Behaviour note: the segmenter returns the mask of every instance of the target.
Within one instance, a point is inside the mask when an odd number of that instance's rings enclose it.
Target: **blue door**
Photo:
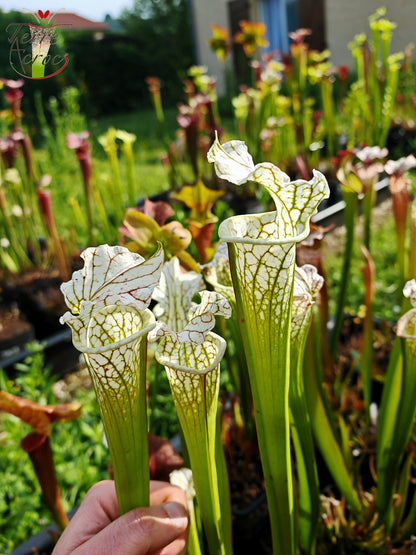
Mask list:
[[[259,10],[259,19],[267,26],[267,39],[269,43],[268,51],[277,49],[284,53],[289,52],[289,41],[288,33],[298,28],[297,0],[259,0],[258,4]]]

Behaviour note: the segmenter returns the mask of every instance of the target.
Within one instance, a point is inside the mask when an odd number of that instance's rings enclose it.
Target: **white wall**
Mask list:
[[[227,5],[226,0],[192,0],[192,16],[194,24],[194,37],[198,62],[199,65],[204,65],[208,67],[208,75],[217,77],[217,86],[218,94],[221,95],[225,93],[225,65],[219,61],[206,42],[213,35],[209,24],[216,24],[224,27],[229,28]],[[231,61],[230,58],[225,63],[230,65]]]
[[[351,54],[347,44],[352,41],[355,35],[364,32],[369,38],[370,32],[367,18],[376,11],[379,7],[384,6],[387,10],[385,17],[398,25],[393,31],[393,35],[390,53],[401,51],[411,42],[416,43],[416,0],[326,0],[326,26],[328,45],[331,52],[331,60],[336,65],[345,64],[352,67],[353,63]]]

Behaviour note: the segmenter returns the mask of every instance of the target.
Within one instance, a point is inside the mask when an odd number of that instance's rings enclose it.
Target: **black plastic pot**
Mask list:
[[[325,226],[332,224],[339,226],[344,224],[344,214],[345,202],[342,199],[334,204],[328,206],[318,211],[318,213],[312,217],[313,223]],[[387,199],[390,195],[388,178],[385,178],[377,183],[375,187],[377,194],[377,204]]]
[[[38,533],[19,546],[10,553],[10,555],[50,555],[55,547],[55,543],[53,536],[58,534],[58,530],[55,523],[51,523]],[[71,518],[78,508],[77,506],[68,513],[68,517]]]
[[[62,377],[67,373],[75,369],[79,365],[80,357],[79,353],[72,344],[72,331],[67,327],[58,332],[53,334],[45,340],[41,342],[44,346],[45,360],[45,366],[51,367],[51,373]],[[29,351],[21,345],[16,352],[4,351],[0,353],[0,367],[4,369],[11,380],[16,376],[17,372],[14,367],[16,363],[21,362],[30,355]]]

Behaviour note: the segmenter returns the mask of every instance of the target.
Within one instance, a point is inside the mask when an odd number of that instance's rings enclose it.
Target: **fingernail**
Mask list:
[[[166,504],[165,503],[164,507],[170,518],[171,518],[172,522],[177,528],[184,529],[187,527],[188,521],[188,517],[183,506],[180,503],[170,502]]]

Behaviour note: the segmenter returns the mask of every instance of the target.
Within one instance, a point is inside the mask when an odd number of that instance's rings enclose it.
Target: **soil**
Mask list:
[[[249,552],[264,554],[268,553],[271,546],[271,538],[266,495],[262,468],[260,460],[257,440],[255,433],[251,439],[247,437],[244,427],[238,420],[239,410],[239,399],[234,393],[225,393],[221,395],[222,410],[221,421],[221,435],[223,439],[224,452],[228,470],[233,522],[234,553]],[[264,546],[259,544],[260,537]]]
[[[33,271],[17,276],[0,279],[0,366],[5,367],[19,361],[19,357],[25,357],[25,345],[33,340],[44,341],[57,336],[66,330],[60,323],[59,319],[67,309],[60,288],[62,281],[59,271],[54,268],[40,271]],[[65,364],[65,370],[69,370],[69,366]],[[59,352],[59,345],[54,349]]]
[[[1,353],[6,356],[10,356],[18,352],[20,347],[33,340],[35,337],[33,326],[23,318],[21,316],[18,307],[15,305],[8,308],[4,307],[0,307],[0,339]]]
[[[59,319],[62,314],[67,310],[60,288],[62,282],[62,278],[57,270],[52,269],[50,270],[29,272],[12,280],[5,281],[1,284],[0,295],[1,302],[7,307],[12,305],[18,309],[22,319],[27,321],[33,326],[36,339],[43,339],[62,329]]]

